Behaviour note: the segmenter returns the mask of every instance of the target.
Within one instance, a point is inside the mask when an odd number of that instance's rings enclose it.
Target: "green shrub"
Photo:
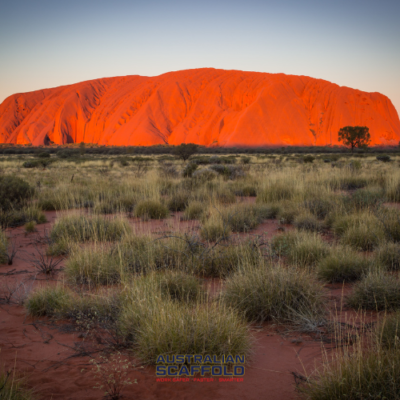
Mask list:
[[[362,280],[355,285],[352,292],[348,298],[348,304],[355,309],[381,310],[400,309],[400,283],[397,278],[389,274],[378,271],[376,272],[371,272],[365,276]]]
[[[168,208],[164,205],[157,201],[153,200],[146,200],[139,202],[135,208],[135,216],[138,217],[153,219],[163,219],[169,216]]]
[[[71,292],[62,286],[45,286],[36,290],[30,294],[25,303],[25,307],[29,316],[33,317],[50,316],[56,316],[62,314],[69,306],[72,297]]]
[[[307,155],[303,157],[303,162],[306,163],[313,163],[313,162],[315,159],[316,158],[310,155]]]
[[[245,316],[248,321],[256,321],[260,322],[271,320],[299,325],[304,329],[313,325],[318,325],[325,318],[323,288],[311,275],[304,271],[293,269],[287,269],[279,265],[275,267],[257,266],[253,267],[247,266],[242,268],[227,280],[224,292],[222,296],[226,304]]]
[[[353,250],[346,247],[338,247],[333,250],[330,255],[320,261],[317,267],[317,273],[320,278],[328,282],[334,283],[335,282],[349,282],[361,279],[363,275],[367,272],[370,267],[370,261]]]
[[[387,242],[380,245],[377,249],[375,253],[375,259],[377,263],[386,267],[387,271],[396,271],[400,270],[400,243]]]
[[[34,189],[25,181],[19,177],[8,175],[0,176],[0,210],[7,211],[13,209],[18,209],[24,205],[27,201],[31,199],[34,193]]]
[[[49,158],[51,157],[50,153],[46,152],[40,152],[42,153],[38,153],[37,156],[39,158]]]
[[[390,162],[391,160],[390,156],[386,155],[378,155],[380,156],[376,156],[376,159],[379,161],[385,162],[386,164],[386,162]]]

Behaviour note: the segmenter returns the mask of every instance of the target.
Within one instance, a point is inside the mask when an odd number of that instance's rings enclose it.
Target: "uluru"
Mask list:
[[[287,145],[306,146],[338,145],[337,134],[341,127],[351,125],[368,126],[371,134],[371,145],[397,145],[400,139],[400,121],[397,111],[387,97],[379,93],[369,93],[337,85],[324,80],[301,76],[205,68],[172,72],[153,77],[131,76],[97,79],[65,86],[11,95],[0,106],[0,143],[41,145],[50,143],[61,144],[81,142],[120,146],[142,146],[165,144],[195,143],[208,146],[282,146]]]

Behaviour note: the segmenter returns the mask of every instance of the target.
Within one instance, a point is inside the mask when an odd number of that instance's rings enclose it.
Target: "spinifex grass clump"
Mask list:
[[[199,279],[194,276],[181,271],[172,271],[159,275],[161,292],[169,298],[176,300],[185,302],[189,302],[194,301],[199,299],[202,291],[201,289],[202,287]]]
[[[393,313],[386,315],[382,318],[379,321],[376,328],[375,342],[384,348],[388,349],[392,349],[400,350],[400,310]]]
[[[260,322],[271,320],[299,325],[302,329],[306,329],[317,326],[324,321],[325,315],[323,286],[316,281],[312,275],[305,271],[281,266],[247,266],[242,268],[227,280],[223,296],[224,302],[245,316],[247,320]]]
[[[93,245],[95,246],[83,247],[74,247],[71,251],[65,267],[65,275],[70,282],[76,284],[103,285],[111,285],[120,282],[124,272],[124,267],[120,258],[119,257],[117,252],[112,252],[110,246],[98,244]]]
[[[189,198],[189,193],[184,191],[178,191],[172,195],[168,202],[168,209],[175,212],[180,211],[184,211],[188,204]]]
[[[237,204],[224,208],[221,212],[221,217],[223,222],[227,227],[228,225],[233,232],[247,232],[255,228],[262,220],[264,216],[265,211],[263,206],[254,205],[246,204]]]
[[[383,230],[387,239],[394,242],[400,242],[400,211],[394,208],[386,207],[381,207],[376,214],[377,220],[379,221],[379,225]]]
[[[347,301],[350,306],[356,309],[383,310],[400,309],[400,281],[393,275],[379,271],[369,272],[360,282],[355,285]]]
[[[60,285],[58,286],[46,286],[38,289],[31,293],[26,302],[25,307],[29,315],[34,317],[63,315],[68,309],[72,300],[72,292]]]
[[[200,276],[211,277],[216,277],[223,278],[228,276],[237,270],[242,265],[257,265],[262,262],[262,254],[257,242],[247,241],[239,244],[220,245],[209,250],[202,250],[195,258],[194,272]]]
[[[250,340],[247,327],[236,313],[220,304],[196,303],[192,305],[185,303],[169,300],[162,296],[157,283],[158,279],[151,274],[135,281],[130,291],[129,300],[124,306],[119,321],[120,329],[127,339],[131,341],[133,348],[138,356],[145,362],[154,364],[159,354],[214,354],[218,356],[229,354],[236,355],[248,353],[250,348]]]
[[[346,197],[345,205],[350,209],[354,209],[359,210],[368,208],[372,209],[378,206],[380,202],[384,201],[384,194],[381,188],[373,188],[369,189],[365,188],[363,189],[359,189],[354,192],[350,197]]]
[[[168,209],[166,206],[155,200],[143,200],[136,205],[134,212],[136,217],[140,217],[146,219],[163,219],[167,217],[169,213]]]
[[[34,400],[35,398],[31,390],[26,387],[24,380],[17,376],[15,370],[4,371],[2,366],[0,368],[0,398],[6,400]]]
[[[0,264],[4,264],[7,263],[8,259],[7,253],[8,249],[8,241],[5,232],[0,229]]]
[[[328,282],[334,283],[335,282],[349,282],[361,279],[361,278],[371,267],[371,262],[365,257],[348,247],[337,247],[332,249],[330,255],[320,261],[317,266],[317,273],[320,278]]]
[[[374,348],[369,348],[365,349],[362,344],[358,344],[356,349],[346,350],[342,353],[339,353],[333,360],[327,359],[324,363],[323,367],[313,376],[308,381],[301,389],[305,399],[310,400],[340,400],[347,399],[351,400],[372,399],[391,399],[396,400],[400,399],[400,351],[382,349],[379,345]]]
[[[259,193],[257,196],[257,202],[261,202],[270,203],[279,202],[283,200],[291,200],[296,195],[296,191],[292,184],[288,181],[278,181],[274,182],[268,182],[267,186],[259,191]]]
[[[322,240],[321,236],[315,233],[296,231],[291,231],[289,232],[274,236],[271,243],[271,249],[279,256],[283,256],[287,257],[288,262],[303,267],[309,267],[314,266],[322,259],[329,255],[330,249],[328,245]]]
[[[202,202],[194,200],[195,201],[190,201],[184,211],[183,217],[185,220],[189,220],[200,219],[205,211],[206,207],[205,206]]]
[[[294,218],[294,224],[297,229],[312,232],[317,232],[321,230],[322,226],[320,222],[313,214],[309,213],[303,213]]]
[[[205,240],[211,242],[219,241],[228,239],[231,234],[231,229],[229,225],[224,224],[222,219],[217,218],[209,220],[202,224],[202,227],[200,231],[200,236]]]
[[[333,222],[332,227],[335,234],[341,237],[340,240],[343,245],[348,245],[356,250],[367,251],[372,251],[381,243],[385,240],[385,234],[382,225],[376,217],[371,212],[365,211],[367,212],[346,215],[344,216],[340,216]]]
[[[127,220],[120,218],[109,219],[99,216],[89,216],[76,214],[74,215],[64,216],[56,220],[50,234],[51,239],[55,242],[61,242],[65,240],[73,242],[100,241],[115,241],[119,240],[125,235],[131,233],[131,228]]]
[[[379,246],[375,253],[375,259],[377,263],[385,267],[387,271],[396,271],[400,270],[400,243],[386,242]]]

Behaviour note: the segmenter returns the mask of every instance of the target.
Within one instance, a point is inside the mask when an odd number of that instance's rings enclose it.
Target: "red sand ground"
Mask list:
[[[311,372],[321,361],[321,342],[317,339],[294,333],[289,335],[282,329],[266,324],[253,327],[254,343],[252,356],[246,366],[246,374],[242,382],[163,382],[156,382],[154,367],[137,367],[130,375],[132,380],[137,379],[137,383],[128,387],[123,398],[132,399],[234,399],[254,399],[267,398],[271,400],[288,400],[297,398],[294,379],[292,372],[304,374],[304,369]],[[103,392],[93,388],[95,384],[89,361],[93,356],[67,358],[77,354],[76,349],[96,349],[95,342],[82,338],[81,332],[70,332],[64,333],[44,318],[36,321],[26,317],[24,309],[20,306],[2,304],[0,308],[0,335],[1,361],[8,369],[16,364],[16,369],[26,376],[28,384],[36,390],[42,399],[100,399]],[[24,227],[9,230],[8,234],[20,250],[12,266],[1,265],[0,273],[29,271],[26,273],[8,276],[1,275],[1,284],[7,283],[10,287],[15,283],[25,282],[26,289],[30,290],[33,285],[53,284],[55,279],[62,279],[61,272],[48,282],[43,275],[36,275],[37,280],[33,283],[34,269],[30,262],[36,250],[35,234],[25,234]],[[196,229],[196,221],[179,222],[179,214],[166,221],[133,222],[144,233],[147,228],[150,232],[163,231],[172,227],[176,230]],[[267,232],[268,239],[276,233],[277,221],[268,221],[261,225],[254,234]],[[36,227],[41,235],[49,231],[57,214],[53,212],[46,212],[48,223]],[[330,285],[331,299],[340,304],[343,290],[342,285]],[[344,320],[346,311],[340,313],[339,319]],[[214,287],[218,288],[218,283],[210,282]],[[348,292],[350,287],[346,286],[344,291]]]
[[[7,98],[0,106],[0,143],[43,145],[50,141],[59,144],[84,142],[105,145],[135,145],[176,144],[191,142],[209,146],[215,145],[226,146],[296,145],[303,146],[338,144],[337,137],[340,128],[349,125],[369,126],[372,144],[396,145],[400,139],[400,119],[390,100],[382,94],[364,92],[304,76],[209,69],[194,69],[168,73],[155,77],[131,76],[100,79],[60,87],[13,95]]]

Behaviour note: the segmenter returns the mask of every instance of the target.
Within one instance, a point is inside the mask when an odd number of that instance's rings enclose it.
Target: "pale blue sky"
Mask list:
[[[17,2],[4,2],[0,7],[0,102],[11,94],[67,84],[103,77],[140,74],[150,76],[181,69],[208,67],[301,75],[305,75],[370,92],[381,92],[390,98],[399,112],[400,106],[400,0],[339,0],[335,1],[299,0],[261,1],[213,0],[194,1],[188,0],[149,0],[140,2],[124,0],[103,1],[73,0],[67,2],[44,0],[22,0]]]

